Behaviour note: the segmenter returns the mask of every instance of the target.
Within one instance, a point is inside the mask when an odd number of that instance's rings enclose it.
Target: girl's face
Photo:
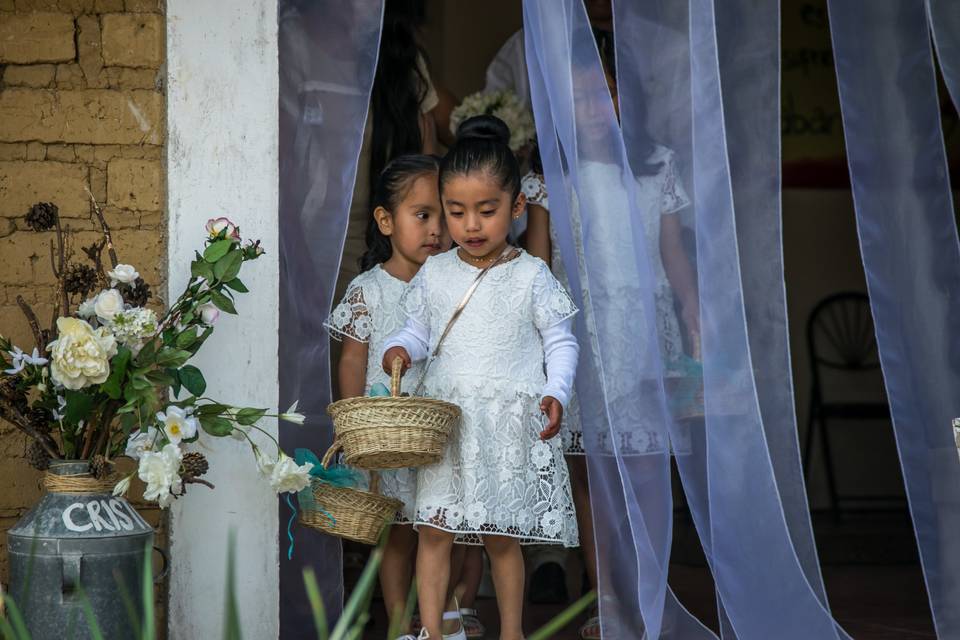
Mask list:
[[[442,199],[447,224],[452,240],[473,258],[486,258],[500,253],[506,245],[512,219],[523,213],[525,199],[522,193],[515,199],[498,184],[497,180],[485,173],[477,171],[464,175],[453,175],[444,184]]]
[[[422,265],[429,256],[438,254],[449,249],[451,244],[449,235],[446,231],[440,204],[436,173],[428,173],[415,178],[404,197],[391,214],[380,208],[375,213],[381,232],[390,238],[395,257],[413,265]]]

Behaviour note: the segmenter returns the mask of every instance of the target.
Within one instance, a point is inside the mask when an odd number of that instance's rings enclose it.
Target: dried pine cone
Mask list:
[[[121,295],[126,303],[136,307],[145,307],[151,295],[150,287],[142,278],[138,277],[132,285],[126,285],[121,288]]]
[[[50,430],[52,417],[49,411],[41,407],[33,407],[27,412],[26,416],[31,427],[40,432],[46,432]]]
[[[209,466],[208,462],[203,454],[198,452],[185,453],[183,457],[182,463],[185,476],[193,478],[203,476],[209,470]]]
[[[17,395],[16,390],[16,379],[13,377],[0,378],[0,398],[12,401],[15,395]]]
[[[26,453],[26,457],[29,464],[36,469],[41,470],[47,470],[51,457],[38,440],[31,439],[30,443],[27,447]]]
[[[54,227],[58,218],[58,207],[51,203],[45,203],[41,202],[32,206],[25,218],[26,223],[33,231],[43,231],[48,230]]]
[[[69,293],[84,296],[97,287],[97,275],[95,270],[90,266],[83,264],[74,263],[69,266],[64,277],[64,288]]]
[[[101,480],[106,478],[112,470],[112,465],[102,454],[97,454],[92,457],[89,464],[91,473],[96,479]]]

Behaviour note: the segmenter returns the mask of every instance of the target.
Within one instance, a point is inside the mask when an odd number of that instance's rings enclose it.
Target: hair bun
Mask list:
[[[489,115],[478,115],[467,119],[457,127],[456,136],[457,142],[465,140],[486,140],[497,141],[508,146],[510,138],[510,131],[505,122],[495,116]]]

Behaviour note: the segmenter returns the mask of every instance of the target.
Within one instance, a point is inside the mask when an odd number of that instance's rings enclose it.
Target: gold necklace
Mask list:
[[[464,251],[462,247],[458,247],[461,257],[464,257],[468,260],[466,261],[481,264],[490,263],[497,259],[501,255],[498,253],[489,257],[480,257],[482,258],[475,257]]]

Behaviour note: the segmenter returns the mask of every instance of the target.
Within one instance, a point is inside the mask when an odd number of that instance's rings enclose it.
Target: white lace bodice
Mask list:
[[[539,330],[548,328],[575,314],[577,310],[571,299],[543,261],[522,252],[518,258],[492,269],[485,277],[445,340],[436,359],[429,366],[426,383],[428,388],[456,386],[463,388],[484,387],[488,390],[506,387],[537,395],[545,383],[543,346]],[[460,260],[455,249],[429,259],[411,283],[403,303],[407,315],[429,329],[432,353],[454,310],[480,270]]]
[[[382,383],[389,388],[391,378],[382,370],[380,357],[385,339],[403,326],[406,316],[400,302],[410,284],[390,275],[379,265],[355,277],[349,285],[342,300],[333,310],[324,325],[334,339],[341,340],[346,337],[368,345],[367,368],[365,386],[366,394],[375,383]],[[415,364],[404,379],[405,383],[418,379],[422,365]]]

